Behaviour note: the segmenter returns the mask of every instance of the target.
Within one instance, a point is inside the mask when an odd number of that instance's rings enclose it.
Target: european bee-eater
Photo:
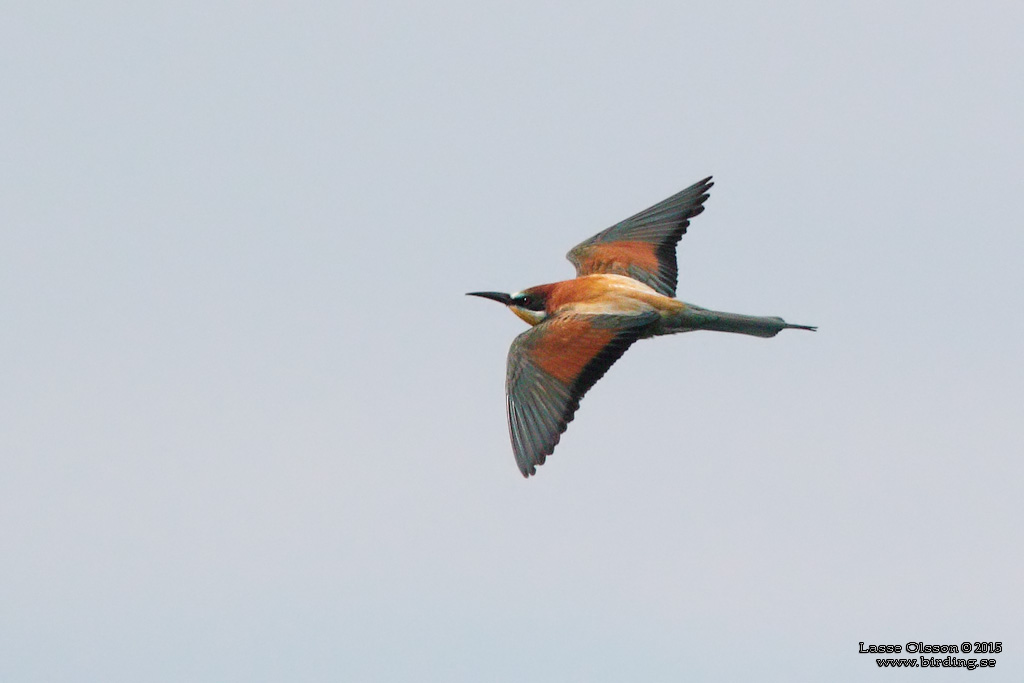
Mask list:
[[[533,327],[513,340],[508,356],[506,384],[507,415],[512,445],[519,469],[526,478],[551,454],[579,405],[581,398],[637,339],[706,329],[771,338],[784,329],[816,330],[811,326],[789,324],[779,317],[752,316],[714,311],[674,299],[677,282],[676,246],[693,218],[702,212],[712,184],[711,176],[580,243],[566,255],[578,271],[575,279],[531,287],[517,293],[483,292],[468,293],[503,303]]]

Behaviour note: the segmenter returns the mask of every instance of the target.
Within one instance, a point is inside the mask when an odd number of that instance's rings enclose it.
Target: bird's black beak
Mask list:
[[[500,302],[507,306],[511,304],[512,300],[511,296],[509,294],[498,292],[471,292],[466,295],[481,297]]]

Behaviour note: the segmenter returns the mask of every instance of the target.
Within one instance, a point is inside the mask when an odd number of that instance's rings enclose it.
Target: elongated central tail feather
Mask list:
[[[657,334],[669,334],[699,330],[706,330],[735,333],[768,338],[773,337],[784,329],[798,329],[814,331],[818,328],[814,326],[789,324],[779,316],[754,316],[716,311],[689,305],[685,310],[663,319]]]

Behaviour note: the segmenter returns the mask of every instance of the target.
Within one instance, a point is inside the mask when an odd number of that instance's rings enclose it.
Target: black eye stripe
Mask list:
[[[541,311],[544,309],[544,305],[543,301],[539,300],[532,296],[524,294],[517,297],[513,300],[516,305],[522,308],[535,311]]]

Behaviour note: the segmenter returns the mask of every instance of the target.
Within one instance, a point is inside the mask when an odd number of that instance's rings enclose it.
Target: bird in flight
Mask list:
[[[467,294],[500,302],[533,327],[513,340],[507,360],[506,399],[509,430],[516,462],[524,478],[534,474],[553,451],[584,395],[637,339],[706,329],[771,338],[784,329],[816,330],[814,326],[789,324],[779,317],[754,316],[714,311],[675,299],[677,280],[676,246],[693,218],[702,212],[712,184],[710,176],[676,194],[580,243],[566,255],[577,271],[576,279],[535,286],[512,294],[497,292],[472,292]]]

